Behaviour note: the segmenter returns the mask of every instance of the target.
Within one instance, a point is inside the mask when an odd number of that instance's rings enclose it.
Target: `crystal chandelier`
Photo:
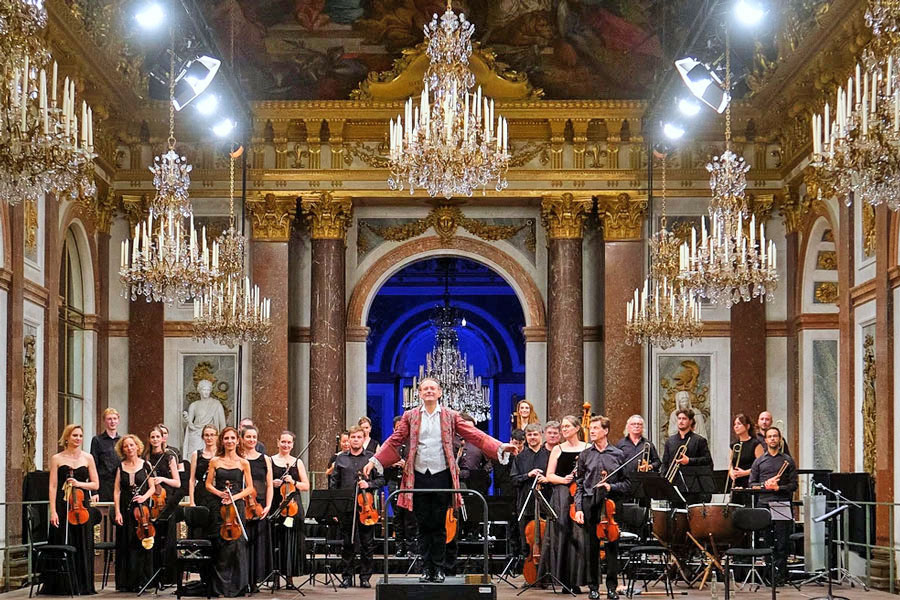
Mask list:
[[[413,377],[412,387],[404,389],[404,410],[420,405],[418,393],[419,382],[425,377],[432,377],[440,382],[442,389],[442,401],[452,409],[469,414],[479,423],[491,419],[490,388],[482,385],[481,376],[474,376],[474,367],[467,364],[467,357],[460,352],[457,327],[464,326],[465,322],[458,309],[450,305],[449,284],[449,262],[448,262],[443,303],[435,308],[430,319],[436,331],[435,347],[426,356],[425,365],[420,365],[418,377]]]
[[[175,156],[174,117],[174,41],[170,62],[168,154],[156,158],[152,171],[157,192],[146,219],[136,226],[131,240],[123,240],[120,253],[120,278],[124,286],[123,295],[134,301],[142,294],[148,301],[185,302],[209,292],[212,286],[222,278],[219,268],[219,246],[217,241],[207,245],[206,227],[197,234],[188,196],[190,166],[183,157]]]
[[[699,339],[702,333],[701,304],[694,296],[686,291],[677,277],[679,272],[679,242],[677,237],[667,229],[666,204],[666,160],[665,155],[662,159],[662,185],[660,229],[650,238],[650,272],[641,290],[634,290],[634,298],[626,304],[626,343],[633,345],[647,343],[666,349],[685,342]]]
[[[492,185],[499,192],[507,187],[506,174],[509,162],[507,120],[494,113],[494,101],[483,96],[480,86],[471,94],[469,90],[475,85],[475,77],[469,67],[474,27],[463,14],[454,14],[449,0],[446,10],[439,20],[437,14],[424,29],[430,63],[423,80],[424,84],[418,107],[414,107],[412,97],[406,102],[403,115],[390,122],[389,188],[399,191],[408,185],[411,194],[418,188],[425,189],[431,197],[472,196],[474,190]]]
[[[731,151],[731,101],[725,111],[725,151],[708,164],[712,197],[709,208],[711,231],[707,233],[705,216],[701,218],[701,235],[698,243],[696,228],[692,228],[690,244],[683,242],[679,254],[679,280],[689,293],[728,307],[739,302],[758,298],[772,302],[777,283],[776,254],[773,240],[766,241],[764,224],[760,223],[757,237],[756,215],[746,219],[749,209],[746,197],[746,177],[749,167],[743,159]],[[729,39],[726,31],[726,94],[731,91],[730,52]],[[749,231],[745,233],[745,225],[749,225]]]
[[[892,210],[900,209],[900,95],[900,74],[895,72],[900,65],[900,4],[891,0],[871,0],[866,13],[866,21],[873,31],[873,39],[864,53],[863,66],[857,64],[854,75],[848,78],[846,88],[839,86],[833,112],[830,104],[826,102],[823,114],[814,115],[812,121],[813,156],[811,164],[815,167],[823,184],[818,188],[821,196],[825,189],[841,197],[849,207],[854,196],[874,206],[885,204]]]
[[[234,160],[243,153],[243,148],[230,152],[230,228],[218,238],[220,250],[219,267],[224,276],[208,290],[194,299],[194,338],[199,341],[208,340],[231,347],[242,342],[266,343],[271,329],[271,300],[261,297],[258,285],[251,286],[250,278],[244,275],[244,259],[245,237],[235,230],[234,193]]]

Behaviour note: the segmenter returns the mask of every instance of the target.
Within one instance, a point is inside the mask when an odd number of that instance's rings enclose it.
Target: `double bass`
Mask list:
[[[529,585],[534,584],[538,579],[538,569],[541,558],[541,550],[542,540],[545,534],[547,520],[540,518],[540,502],[537,496],[540,492],[540,487],[536,476],[531,492],[534,496],[534,519],[525,525],[525,541],[530,545],[530,552],[524,563],[522,571],[523,576]]]

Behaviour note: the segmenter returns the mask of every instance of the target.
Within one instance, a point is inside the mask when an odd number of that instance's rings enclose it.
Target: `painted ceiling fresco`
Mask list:
[[[482,45],[493,50],[509,68],[526,73],[534,86],[543,89],[548,99],[639,98],[649,95],[657,70],[664,67],[694,15],[700,0],[455,0],[452,8],[465,13],[476,26],[475,37]],[[441,0],[204,0],[207,19],[219,36],[220,47],[227,53],[233,11],[236,63],[239,75],[253,99],[346,99],[370,71],[388,71],[403,48],[413,47],[423,41],[423,26],[446,6]]]

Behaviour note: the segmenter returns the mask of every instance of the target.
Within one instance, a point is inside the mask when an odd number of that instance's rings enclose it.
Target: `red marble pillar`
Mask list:
[[[542,215],[549,239],[547,361],[547,409],[549,418],[558,419],[566,415],[580,415],[584,398],[583,303],[582,272],[583,225],[592,203],[588,198],[575,198],[570,192],[558,196],[544,197],[542,204]]]
[[[854,338],[854,308],[851,296],[855,267],[853,243],[854,235],[854,213],[852,207],[847,207],[844,202],[839,201],[839,228],[837,240],[839,307],[838,321],[839,325],[839,421],[844,444],[840,446],[840,470],[844,472],[854,472],[855,441],[855,413]]]
[[[164,304],[160,302],[147,302],[144,296],[140,296],[135,300],[130,302],[129,312],[128,341],[129,350],[128,371],[128,433],[133,433],[145,440],[151,428],[164,420]]]
[[[799,442],[800,402],[799,393],[800,361],[800,349],[797,325],[797,319],[802,309],[800,292],[798,287],[801,276],[799,249],[799,235],[796,229],[787,226],[786,218],[786,265],[784,282],[786,295],[787,308],[786,313],[788,334],[786,340],[787,361],[786,418],[790,429],[785,434],[788,440],[797,440],[794,444],[796,457],[800,457]],[[751,422],[755,418],[750,416]]]
[[[109,405],[109,300],[111,281],[109,275],[110,245],[111,241],[110,230],[112,219],[115,213],[115,199],[104,185],[99,192],[96,223],[97,237],[97,291],[96,311],[99,327],[97,339],[97,395],[95,416],[96,422],[95,431],[101,432],[105,426],[103,419],[103,412]]]
[[[766,325],[765,303],[756,299],[745,302],[739,302],[731,307],[731,335],[730,340],[731,370],[731,415],[743,412],[754,422],[759,413],[766,410]]]
[[[603,220],[604,250],[603,292],[604,296],[604,367],[605,404],[603,409],[611,422],[611,432],[623,432],[627,418],[633,414],[643,414],[643,396],[642,392],[644,347],[626,344],[625,328],[627,303],[633,296],[634,290],[643,287],[645,262],[643,232],[643,223],[648,201],[631,199],[626,193],[614,197],[598,198],[598,212]]]
[[[38,468],[48,468],[50,457],[58,451],[58,437],[66,423],[60,423],[60,418],[65,419],[65,415],[60,415],[60,404],[58,395],[59,377],[59,287],[64,233],[59,232],[59,201],[54,194],[45,194],[45,219],[41,226],[44,230],[44,286],[48,292],[44,331],[44,393],[43,404],[44,408],[43,431],[43,467],[37,464]]]
[[[259,286],[261,294],[271,300],[271,330],[268,343],[253,345],[251,362],[252,418],[259,430],[259,439],[271,449],[275,449],[279,433],[288,427],[288,395],[289,383],[288,360],[288,245],[297,205],[297,195],[276,196],[269,194],[246,203],[252,219],[251,268],[253,283]]]
[[[10,259],[11,279],[7,302],[7,363],[6,384],[7,388],[6,417],[7,422],[6,457],[6,500],[12,502],[21,501],[24,472],[23,444],[24,374],[23,362],[24,358],[23,339],[24,331],[24,207],[20,204],[8,207],[11,255]],[[6,543],[18,543],[20,537],[17,532]],[[8,514],[7,518],[9,523],[15,523],[15,517]],[[11,527],[7,531],[14,532],[19,528]]]
[[[348,198],[339,198],[327,193],[302,198],[302,210],[312,238],[311,257],[310,367],[309,378],[309,437],[319,436],[310,449],[309,460],[310,470],[323,472],[333,451],[334,441],[344,427],[346,406],[345,391],[346,345],[345,258],[345,238],[347,228],[352,218],[352,201]],[[319,486],[324,487],[324,479],[320,479]],[[365,394],[365,389],[352,392]]]
[[[893,338],[894,322],[893,291],[888,271],[891,263],[891,250],[894,246],[889,242],[891,234],[891,212],[887,206],[881,205],[876,208],[876,264],[875,287],[876,313],[875,357],[876,361],[875,401],[878,418],[876,424],[876,458],[875,473],[876,501],[887,503],[894,502],[894,389],[894,342]],[[888,544],[892,538],[890,527],[891,512],[890,507],[881,505],[877,507],[876,524],[877,544]]]

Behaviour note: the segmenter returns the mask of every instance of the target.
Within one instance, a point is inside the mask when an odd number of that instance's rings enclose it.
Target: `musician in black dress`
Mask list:
[[[50,526],[48,543],[55,545],[69,545],[76,548],[74,581],[75,589],[70,591],[67,578],[49,577],[42,579],[40,593],[57,595],[73,593],[83,595],[96,593],[94,582],[94,554],[93,511],[90,506],[90,493],[99,488],[99,480],[93,456],[82,449],[84,433],[80,425],[68,424],[63,431],[58,444],[64,449],[51,457],[49,466],[50,476],[48,497],[55,499],[50,505]],[[68,509],[73,505],[75,490],[80,490],[83,497],[83,504],[90,516],[86,522],[80,525],[69,523],[67,517]]]
[[[115,577],[117,591],[137,592],[148,582],[153,573],[152,549],[155,539],[151,537],[141,538],[138,534],[138,523],[134,514],[135,505],[145,505],[156,489],[153,480],[148,476],[144,460],[140,457],[145,446],[136,435],[126,434],[120,438],[116,446],[116,452],[122,459],[116,474],[114,493],[115,521],[117,525],[115,558],[116,562]]]
[[[760,494],[757,502],[758,506],[772,508],[772,503],[783,503],[785,516],[789,515],[791,497],[798,488],[797,468],[792,457],[781,451],[781,433],[778,428],[770,427],[765,434],[767,448],[765,453],[755,460],[751,468],[750,485],[762,485],[767,491]],[[775,518],[772,522],[772,526],[766,533],[766,544],[773,548],[776,576],[776,584],[783,584],[787,579],[788,574],[787,565],[789,539],[793,526],[793,520]]]
[[[619,501],[623,494],[630,490],[630,483],[623,471],[615,472],[624,462],[623,452],[609,443],[608,437],[610,422],[605,416],[593,416],[590,421],[589,433],[591,445],[579,455],[576,469],[575,522],[586,526],[588,542],[588,574],[589,600],[599,599],[598,587],[599,579],[600,541],[596,535],[597,525],[609,515],[606,509],[606,500]],[[606,573],[607,600],[618,600],[617,590],[618,568],[618,541],[605,540],[604,544]]]
[[[258,443],[258,430],[251,424],[241,430],[244,457],[249,463],[256,502],[263,508],[262,515],[258,518],[249,519],[245,524],[250,543],[250,579],[252,583],[252,591],[257,591],[257,584],[266,580],[272,570],[273,560],[270,520],[266,518],[272,508],[273,492],[272,459],[256,450]]]
[[[280,434],[278,443],[279,453],[271,457],[273,481],[273,489],[278,491],[273,502],[273,510],[276,510],[275,501],[286,506],[285,501],[289,500],[293,502],[297,509],[296,515],[290,516],[287,512],[275,518],[273,530],[274,544],[278,551],[277,564],[280,572],[291,582],[293,577],[303,573],[303,563],[305,554],[304,531],[304,508],[299,493],[310,490],[310,482],[302,459],[291,456],[295,443],[295,433],[285,430]],[[292,486],[296,491],[292,492],[288,490]],[[285,491],[289,497],[285,499]]]
[[[144,464],[156,487],[156,493],[165,492],[165,503],[164,508],[155,519],[157,537],[154,549],[155,567],[165,566],[162,582],[166,584],[174,584],[176,577],[177,540],[178,506],[181,499],[181,482],[177,467],[177,458],[166,445],[163,430],[158,424],[148,433],[148,445],[144,455]]]
[[[685,498],[687,504],[708,502],[711,496],[710,492],[703,490],[703,482],[711,477],[712,460],[707,441],[705,438],[693,432],[694,413],[692,409],[677,409],[676,414],[676,423],[678,431],[666,440],[662,462],[662,472],[667,473],[673,462],[677,462],[679,466],[673,482]],[[681,457],[676,459],[682,446],[686,449]]]
[[[569,508],[573,501],[569,485],[574,481],[577,458],[588,445],[579,439],[581,428],[580,419],[570,415],[561,420],[560,431],[563,441],[555,446],[550,454],[547,467],[547,474],[540,479],[540,483],[548,483],[553,485],[551,503],[559,518],[556,522],[548,518],[545,536],[543,540],[539,568],[539,577],[548,571],[577,594],[581,593],[579,586],[587,584],[587,557],[588,543],[585,530],[571,520]]]
[[[190,505],[207,507],[210,512],[207,524],[203,529],[207,537],[213,534],[211,513],[218,510],[220,504],[219,499],[208,492],[206,488],[206,477],[208,472],[209,462],[217,455],[219,433],[214,425],[205,425],[200,433],[205,445],[204,449],[195,451],[191,456],[190,479],[188,489]]]
[[[212,513],[214,530],[220,532],[223,521],[221,508],[233,502],[241,523],[244,522],[244,498],[253,491],[250,485],[252,478],[249,462],[243,458],[237,430],[230,426],[224,428],[220,434],[217,455],[210,461],[206,481],[206,490],[219,500],[219,508]],[[224,539],[220,534],[216,536],[214,544],[215,557],[213,587],[216,594],[228,597],[234,597],[242,595],[249,590],[249,563],[246,537],[242,534],[233,540]]]
[[[341,516],[340,523],[343,536],[342,559],[342,577],[341,588],[350,588],[353,584],[355,556],[353,529],[358,536],[360,550],[359,573],[359,588],[371,588],[369,581],[373,570],[374,538],[375,525],[363,525],[358,518],[358,505],[357,512],[348,512]],[[372,477],[367,479],[362,476],[361,472],[374,454],[363,447],[364,437],[364,430],[359,425],[350,427],[350,450],[339,453],[336,459],[334,471],[330,476],[330,489],[356,489],[358,484],[359,491],[367,490],[376,494],[384,484],[384,478],[376,472]]]
[[[413,512],[398,505],[399,495],[393,497],[390,502],[393,515],[393,528],[396,544],[396,557],[406,557],[411,549],[414,554],[418,553],[416,546],[416,524]],[[408,455],[408,446],[404,444],[400,448],[401,460],[393,466],[386,469],[384,475],[388,488],[389,495],[399,489],[402,477],[403,468]],[[403,416],[398,415],[392,420],[394,428]]]
[[[349,451],[349,432],[345,430],[340,433],[336,441],[336,448],[335,453],[331,458],[324,474],[328,477],[329,485],[330,490],[330,478],[334,470],[335,461],[339,453]]]
[[[754,434],[753,425],[745,414],[739,412],[733,420],[733,431],[737,439],[736,443],[732,445],[730,453],[729,474],[732,488],[748,488],[753,461],[765,452],[765,447]],[[749,495],[735,491],[732,495],[732,501],[740,504],[751,505],[752,499]]]
[[[161,432],[163,437],[162,441],[164,446],[169,452],[175,456],[176,462],[180,463],[182,459],[181,453],[178,448],[173,446],[171,447],[168,445],[169,431],[168,427],[163,423],[159,423],[157,426]]]
[[[511,477],[513,484],[516,488],[516,518],[525,510],[521,520],[517,522],[517,528],[521,542],[519,549],[520,556],[525,556],[529,554],[529,544],[525,537],[525,525],[534,518],[534,497],[529,498],[529,493],[536,478],[541,478],[546,474],[550,453],[543,445],[542,428],[539,423],[531,423],[525,426],[525,447],[512,459]],[[546,488],[539,488],[541,493],[545,493]],[[528,506],[524,504],[528,499]]]
[[[364,449],[373,453],[376,453],[380,447],[380,445],[376,439],[370,437],[372,429],[372,422],[370,418],[366,416],[364,416],[359,419],[357,424],[362,428],[365,436],[363,446]]]

